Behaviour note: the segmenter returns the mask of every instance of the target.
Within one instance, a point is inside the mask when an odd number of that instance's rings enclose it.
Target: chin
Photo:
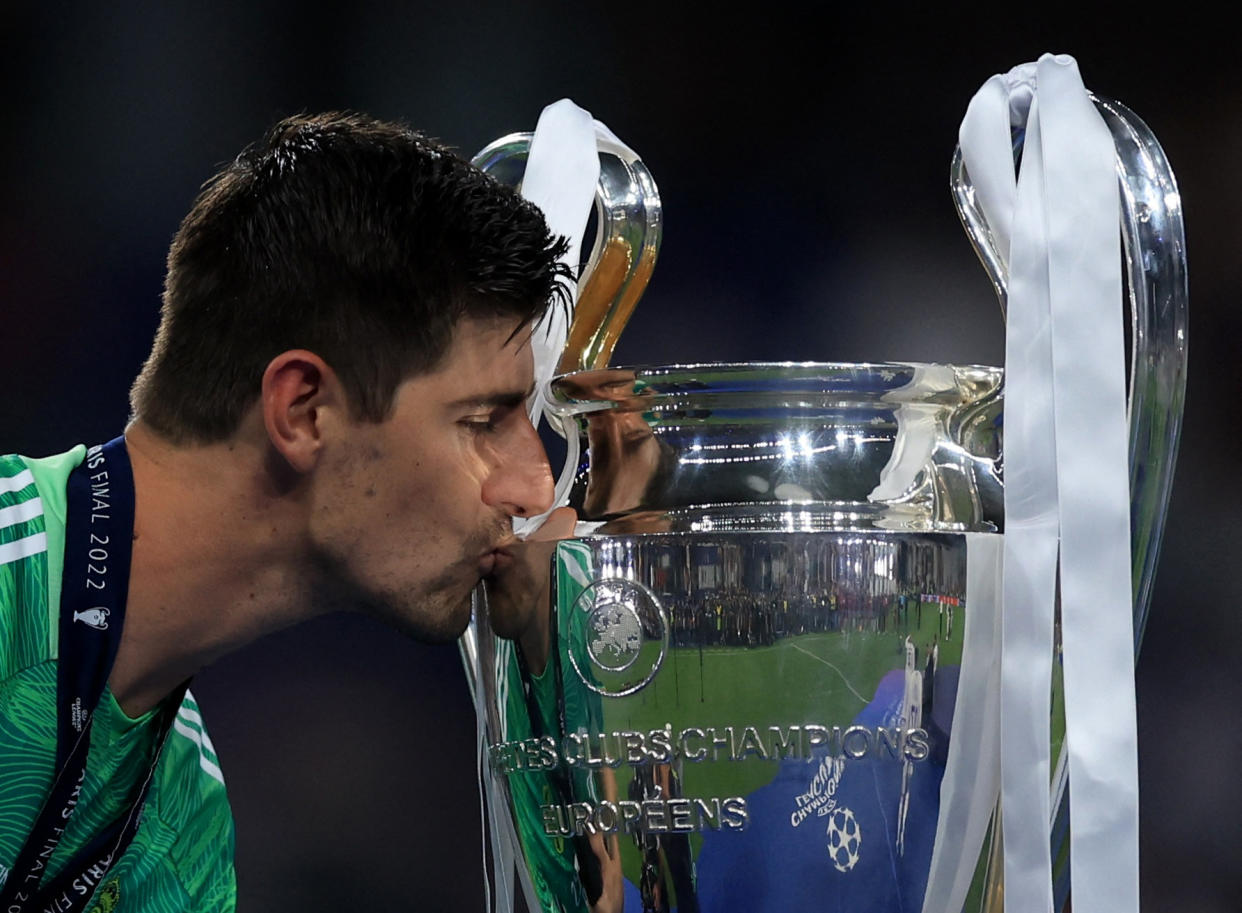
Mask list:
[[[430,613],[425,608],[416,624],[418,638],[430,643],[449,643],[460,637],[469,625],[472,613],[471,595],[468,591],[464,596],[453,596]]]
[[[456,592],[443,591],[414,601],[385,600],[381,606],[376,606],[373,614],[413,639],[430,644],[444,644],[452,642],[461,636],[470,622],[472,612],[471,595],[473,588],[462,594],[459,587]]]
[[[455,640],[463,634],[469,625],[472,615],[472,588],[458,603],[448,616],[448,625],[446,629],[446,640]]]

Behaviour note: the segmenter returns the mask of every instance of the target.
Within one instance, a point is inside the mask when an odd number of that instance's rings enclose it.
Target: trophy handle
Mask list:
[[[1134,631],[1136,651],[1145,628],[1166,514],[1181,427],[1187,357],[1187,270],[1182,208],[1174,176],[1156,137],[1137,115],[1118,102],[1091,95],[1115,142],[1131,315],[1131,361],[1129,399],[1129,433]],[[1007,294],[1008,268],[991,229],[978,204],[958,146],[951,163],[951,188],[962,223],[992,282],[1004,310]],[[1015,153],[1021,149],[1023,135],[1015,134]]]
[[[1128,403],[1133,615],[1136,656],[1144,632],[1167,509],[1180,432],[1185,389],[1188,291],[1184,228],[1180,196],[1169,163],[1153,133],[1139,117],[1117,101],[1091,96],[1113,138],[1120,192],[1123,235],[1131,315],[1131,365]],[[988,223],[979,207],[958,146],[951,162],[951,188],[962,223],[992,282],[1004,311],[1007,295],[1007,265]],[[1052,801],[1055,811],[1050,831],[1054,861],[1063,856],[1066,865],[1055,869],[1054,896],[1056,910],[1065,909],[1069,887],[1069,855],[1064,852],[1069,830],[1068,758],[1063,748],[1053,775]],[[1015,157],[1021,149],[1024,136],[1018,131],[1014,137]]]
[[[645,164],[630,150],[597,124],[597,146],[600,156],[600,174],[595,201],[597,228],[593,249],[578,283],[579,293],[564,351],[557,366],[557,374],[606,367],[619,338],[652,274],[662,235],[662,208],[658,190]],[[513,133],[491,143],[473,158],[473,164],[507,185],[521,186],[532,133]]]

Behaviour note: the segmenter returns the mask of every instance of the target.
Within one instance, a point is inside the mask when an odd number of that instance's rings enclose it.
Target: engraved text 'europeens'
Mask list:
[[[749,822],[749,811],[745,797],[740,797],[714,798],[676,798],[630,801],[573,802],[567,805],[546,805],[541,807],[544,830],[550,836],[578,836],[597,833],[639,833],[672,834],[711,830],[744,830]]]

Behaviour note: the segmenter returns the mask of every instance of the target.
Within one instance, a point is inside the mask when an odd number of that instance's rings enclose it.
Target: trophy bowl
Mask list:
[[[1000,372],[994,368],[930,365],[734,364],[584,371],[554,380],[550,409],[590,455],[580,468],[569,502],[595,527],[588,534],[554,544],[529,543],[521,559],[550,583],[528,599],[498,595],[478,601],[480,679],[489,713],[489,762],[509,808],[536,901],[543,910],[786,910],[800,908],[921,911],[936,841],[952,856],[960,836],[938,827],[941,786],[950,757],[968,618],[968,538],[1000,539]],[[981,898],[989,875],[984,863],[972,891]]]

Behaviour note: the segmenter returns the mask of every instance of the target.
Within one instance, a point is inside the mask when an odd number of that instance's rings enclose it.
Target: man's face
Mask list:
[[[513,560],[507,551],[496,551],[513,541],[511,517],[537,515],[552,505],[553,481],[544,450],[526,412],[525,399],[533,385],[533,358],[524,328],[515,333],[512,319],[464,319],[458,326],[449,352],[437,370],[408,380],[398,387],[392,417],[381,423],[349,423],[325,451],[311,525],[315,552],[335,590],[330,599],[377,615],[421,640],[443,641],[458,636],[469,621],[469,593],[480,579]]]

